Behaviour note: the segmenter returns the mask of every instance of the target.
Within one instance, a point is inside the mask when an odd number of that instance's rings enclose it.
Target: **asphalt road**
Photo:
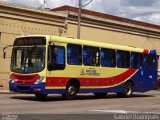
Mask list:
[[[63,100],[60,95],[49,95],[47,99],[42,101],[36,99],[34,95],[24,94],[0,94],[0,112],[1,116],[0,118],[13,117],[23,118],[28,117],[32,117],[36,120],[40,119],[44,119],[44,117],[53,118],[60,120],[62,120],[68,118],[74,120],[72,119],[77,119],[83,120],[87,117],[89,118],[86,120],[93,119],[106,119],[106,115],[110,120],[118,118],[118,117],[114,115],[121,114],[150,114],[157,115],[159,116],[154,116],[156,120],[160,118],[160,91],[149,91],[151,92],[141,93],[135,93],[133,97],[131,98],[119,98],[114,94],[109,94],[106,98],[100,99],[95,98],[95,96],[91,94],[80,94],[76,100],[70,101]]]

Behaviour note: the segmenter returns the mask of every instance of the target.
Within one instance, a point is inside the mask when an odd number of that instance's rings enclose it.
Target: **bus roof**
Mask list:
[[[146,49],[140,48],[135,47],[127,46],[112,44],[105,43],[92,41],[86,40],[78,39],[71,37],[64,37],[49,35],[29,35],[25,36],[20,36],[23,37],[45,37],[50,39],[47,39],[47,42],[57,42],[66,43],[77,44],[91,46],[95,47],[106,48],[118,50],[130,51],[134,52],[145,53],[150,53],[150,50]],[[156,50],[151,50],[154,51]],[[20,38],[19,36],[18,38]]]
[[[63,37],[55,36],[51,36],[50,42],[51,41],[60,42],[65,43],[63,42],[68,43],[77,44],[91,46],[103,48],[107,48],[112,49],[121,50],[130,51],[144,53],[149,53],[149,50],[147,49],[138,48],[134,47],[120,45],[110,44],[106,43],[98,42],[91,41],[78,39],[69,37]]]

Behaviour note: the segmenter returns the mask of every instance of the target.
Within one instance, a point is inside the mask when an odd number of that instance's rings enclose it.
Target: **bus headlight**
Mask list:
[[[11,77],[10,76],[9,81],[12,83],[16,83],[14,79]]]
[[[42,79],[43,81],[45,77],[43,76],[39,77],[35,82],[35,84],[39,84],[38,83],[42,82]]]

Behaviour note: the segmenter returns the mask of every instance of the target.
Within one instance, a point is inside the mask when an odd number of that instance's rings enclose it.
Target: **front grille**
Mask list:
[[[32,87],[28,86],[17,86],[18,89],[23,90],[28,90]]]
[[[17,81],[14,81],[18,84],[34,84],[35,82],[39,77],[39,75],[37,74],[28,75],[24,75],[12,74],[11,77]]]
[[[16,78],[20,80],[31,80],[35,78],[35,76],[31,75],[33,76],[25,76],[19,75],[15,75]]]
[[[33,84],[33,81],[19,81],[21,80],[17,81],[16,83],[21,84],[26,84],[24,83],[29,84]]]

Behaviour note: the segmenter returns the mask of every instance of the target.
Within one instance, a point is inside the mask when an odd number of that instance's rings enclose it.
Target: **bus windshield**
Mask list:
[[[11,70],[12,72],[21,73],[35,73],[40,72],[44,69],[45,65],[45,47],[41,46],[26,46],[22,47],[24,46],[19,47],[17,46],[16,48],[16,45],[13,49],[12,53],[11,64]]]

